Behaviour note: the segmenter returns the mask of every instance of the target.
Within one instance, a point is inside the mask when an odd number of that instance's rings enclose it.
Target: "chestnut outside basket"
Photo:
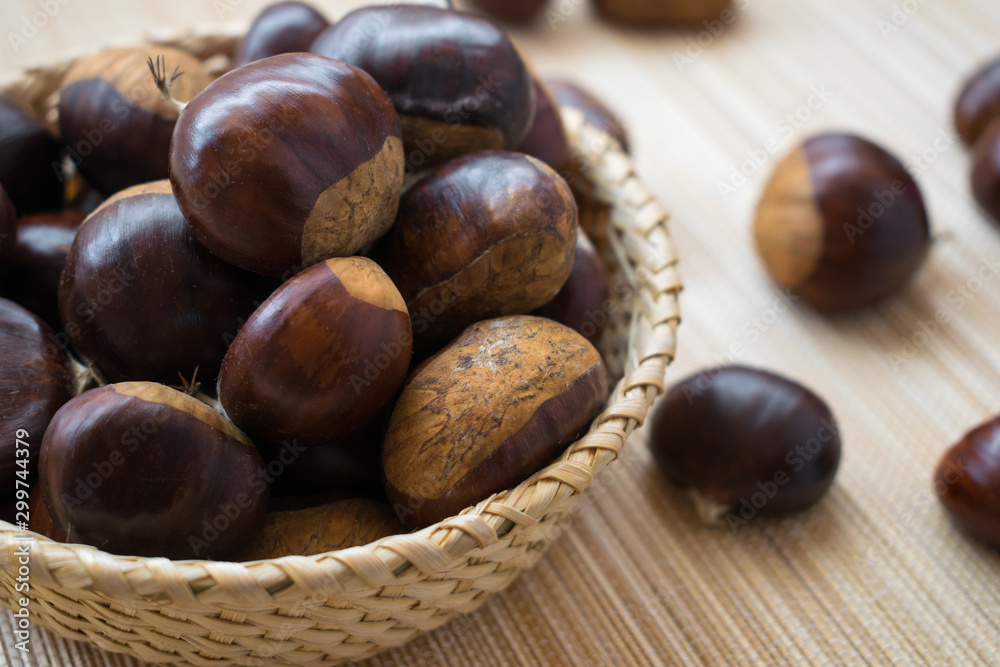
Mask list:
[[[544,555],[575,503],[597,473],[617,458],[629,434],[641,424],[663,386],[665,369],[674,358],[681,286],[664,210],[634,172],[632,162],[615,141],[584,122],[582,113],[567,109],[563,115],[580,171],[592,187],[581,208],[581,223],[588,231],[606,229],[595,241],[612,266],[613,293],[626,293],[620,307],[613,308],[601,347],[616,387],[586,436],[570,446],[558,460],[520,484],[419,532],[387,537],[369,545],[307,557],[298,556],[244,563],[121,557],[87,546],[60,544],[0,521],[0,604],[17,610],[19,598],[27,597],[31,623],[46,626],[60,635],[152,662],[191,665],[333,665],[347,659],[361,659],[411,639],[481,605],[489,595],[503,589]],[[52,66],[34,69],[1,87],[0,91],[54,120],[54,94],[72,59]],[[175,46],[224,62],[235,46],[242,27],[216,28],[131,42]],[[25,544],[29,550],[30,592],[15,590]]]

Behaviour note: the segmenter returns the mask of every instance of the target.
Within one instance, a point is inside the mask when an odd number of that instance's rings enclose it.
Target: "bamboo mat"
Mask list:
[[[541,73],[577,77],[616,105],[631,131],[639,168],[673,215],[672,228],[687,286],[675,379],[707,365],[731,360],[766,367],[800,380],[826,398],[841,423],[846,451],[837,481],[827,499],[806,514],[784,521],[756,520],[738,533],[700,526],[685,498],[665,485],[650,464],[642,431],[631,439],[623,459],[599,476],[565,533],[541,564],[476,612],[372,661],[369,665],[717,665],[1000,664],[1000,556],[953,530],[933,496],[929,477],[940,454],[964,432],[1000,409],[1000,232],[977,212],[968,194],[968,154],[950,131],[950,109],[957,87],[976,64],[1000,51],[1000,4],[991,0],[738,0],[739,20],[720,34],[631,32],[600,25],[582,0],[552,0],[567,20],[515,33]],[[796,307],[786,312],[753,253],[749,231],[754,205],[777,157],[760,153],[769,139],[781,142],[780,154],[809,133],[835,128],[856,131],[877,140],[912,165],[928,201],[937,242],[928,263],[902,297],[867,315],[826,319]],[[17,54],[0,46],[0,73],[9,74],[32,62],[52,60],[59,49],[82,50],[152,27],[250,19],[263,3],[257,0],[131,2],[59,0],[61,10]],[[10,665],[134,666],[139,663],[39,632],[27,658],[12,649],[10,615],[0,614],[1,657]],[[4,37],[40,8],[35,0],[4,0],[0,9]],[[930,321],[941,308],[951,318],[930,337],[917,336],[920,321]],[[316,2],[334,18],[360,2]],[[765,164],[745,163],[745,183],[733,174],[754,152]]]

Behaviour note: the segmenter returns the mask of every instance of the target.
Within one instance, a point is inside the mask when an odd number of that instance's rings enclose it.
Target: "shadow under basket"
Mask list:
[[[614,140],[585,123],[581,113],[567,108],[563,116],[574,151],[574,171],[588,181],[580,218],[608,259],[614,307],[607,308],[609,319],[600,347],[616,385],[604,409],[583,438],[569,447],[557,460],[522,483],[419,532],[388,537],[368,545],[313,556],[238,563],[115,556],[87,546],[56,543],[0,520],[0,604],[16,610],[20,598],[29,598],[30,620],[63,636],[152,662],[188,665],[333,665],[348,659],[361,659],[405,642],[481,605],[491,594],[503,590],[544,555],[576,501],[602,469],[616,459],[630,433],[641,424],[663,386],[665,369],[674,358],[681,284],[667,227],[667,214],[635,173],[631,160]],[[55,94],[70,61],[30,71],[3,86],[0,92],[37,110],[52,123]],[[184,48],[204,59],[225,58],[236,43],[235,30],[145,41]],[[25,548],[29,553],[30,591],[15,590]]]

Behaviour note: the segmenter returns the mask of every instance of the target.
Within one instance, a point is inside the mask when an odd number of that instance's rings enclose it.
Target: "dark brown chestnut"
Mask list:
[[[496,19],[510,23],[525,24],[530,22],[538,16],[549,0],[471,0],[470,4],[489,16]]]
[[[393,410],[383,450],[384,486],[397,514],[409,528],[428,526],[513,485],[540,469],[585,431],[608,397],[608,374],[598,352],[581,335],[562,325],[544,318],[522,315],[477,322],[411,374]]]
[[[33,112],[10,99],[0,96],[0,180],[19,215],[61,208],[64,200],[64,189],[62,165],[63,146],[41,122]]]
[[[406,306],[395,285],[375,262],[365,258],[333,258],[299,273],[273,293],[246,322],[225,357],[218,385],[219,399],[230,418],[256,440],[273,443],[287,442],[303,446],[317,446],[331,443],[370,423],[385,407],[404,381],[412,350],[412,332]]]
[[[220,260],[195,239],[173,196],[166,180],[129,188],[112,197],[85,221],[79,230],[68,255],[58,291],[62,324],[76,351],[99,369],[107,381],[150,380],[176,384],[179,374],[189,379],[196,373],[207,381],[215,378],[228,347],[245,318],[278,286],[276,281],[237,268]]]
[[[446,342],[474,322],[496,316],[530,312],[551,300],[564,284],[572,269],[577,227],[576,205],[567,183],[540,160],[515,152],[485,151],[457,158],[430,172],[404,194],[396,223],[388,234],[378,259],[401,291],[412,319],[418,349],[431,349]]]
[[[570,166],[571,152],[568,139],[562,121],[558,104],[548,86],[540,79],[533,77],[536,104],[531,128],[516,150],[540,159],[562,175],[566,174]]]
[[[196,58],[185,51],[166,47],[136,47],[105,51],[77,61],[66,73],[60,92],[58,112],[60,133],[67,145],[70,158],[87,181],[106,196],[133,185],[166,178],[168,170],[168,153],[179,110],[163,99],[147,65],[147,60],[161,58],[169,71],[184,72],[172,85],[171,94],[181,101],[189,101],[209,84],[210,78]]]
[[[186,107],[177,125],[171,149],[170,178],[182,210],[199,240],[222,259],[246,269],[274,276],[286,275],[332,256],[348,256],[386,232],[396,214],[404,171],[399,119],[388,97],[369,75],[354,66],[311,54],[284,54],[257,61],[222,76]]]
[[[839,429],[828,406],[808,388],[775,374],[742,366],[729,366],[702,371],[675,384],[664,394],[655,410],[649,434],[649,448],[658,467],[670,482],[691,492],[701,517],[707,521],[726,521],[731,529],[738,529],[757,516],[779,516],[801,511],[816,503],[829,490],[839,466],[841,445]]]
[[[664,25],[698,25],[705,21],[716,19],[732,22],[733,18],[723,16],[724,11],[734,13],[731,0],[595,0],[595,6],[599,15],[608,20],[632,26],[645,27]]]
[[[15,480],[19,473],[23,481],[36,469],[42,438],[54,414],[74,394],[74,380],[69,368],[69,359],[54,330],[44,322],[20,306],[5,299],[0,299],[0,389],[0,484],[13,492]]]
[[[900,161],[879,146],[863,138],[849,134],[832,133],[813,136],[783,159],[774,171],[759,204],[753,230],[758,251],[772,279],[818,310],[835,312],[866,308],[900,291],[922,265],[930,244],[929,221],[919,186]]]
[[[54,417],[44,437],[40,454],[40,485],[44,500],[55,522],[71,542],[79,542],[121,555],[219,559],[233,555],[245,546],[261,524],[269,493],[263,461],[253,444],[235,426],[201,401],[171,388],[148,382],[127,382],[89,390],[64,405]]]
[[[992,121],[1000,117],[1000,58],[996,58],[982,67],[965,84],[956,101],[954,112],[954,124],[959,134],[968,146],[973,146]]]
[[[11,262],[14,256],[17,242],[17,218],[15,209],[4,188],[0,184],[0,275],[11,270]]]
[[[1000,417],[996,417],[971,430],[957,443],[944,454],[934,473],[934,490],[947,512],[961,528],[996,548],[1000,548]]]
[[[39,214],[23,217],[18,223],[16,248],[9,265],[12,269],[0,279],[0,296],[20,304],[41,318],[57,331],[63,329],[59,314],[58,293],[59,281],[71,246],[75,237],[77,227],[83,218],[82,214],[69,209],[57,213]]]
[[[531,78],[517,50],[505,32],[488,20],[444,8],[410,5],[384,5],[357,9],[326,30],[312,47],[312,52],[359,66],[374,77],[387,92],[400,115],[408,165],[415,167],[436,165],[463,154],[486,149],[514,149],[529,131],[535,102]]]
[[[28,514],[28,525],[30,530],[58,542],[67,542],[66,536],[55,523],[44,502],[40,487],[36,485],[31,489]]]
[[[257,15],[243,39],[233,58],[233,69],[267,57],[287,53],[308,52],[312,44],[322,31],[329,27],[329,23],[324,16],[310,4],[293,0],[270,4]]]
[[[604,131],[618,142],[627,153],[629,150],[629,139],[625,128],[618,116],[607,107],[603,101],[576,83],[563,79],[548,79],[547,84],[559,107],[576,109],[582,112],[588,123]]]
[[[973,152],[972,163],[972,189],[975,199],[985,212],[989,214],[995,223],[1000,224],[1000,119],[996,119],[983,133],[977,141]]]
[[[598,343],[609,319],[621,306],[608,298],[610,294],[604,265],[596,250],[583,230],[578,230],[572,271],[564,285],[551,301],[535,311],[536,315],[552,319],[578,332],[594,345]]]

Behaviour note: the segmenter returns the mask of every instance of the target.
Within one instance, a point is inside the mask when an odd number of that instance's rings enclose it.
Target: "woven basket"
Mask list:
[[[665,369],[674,357],[680,282],[666,224],[667,214],[636,175],[630,160],[613,140],[585,123],[580,113],[567,109],[563,116],[584,177],[594,186],[580,216],[586,227],[608,230],[598,241],[615,262],[614,279],[628,288],[627,304],[615,310],[601,346],[617,386],[588,434],[573,445],[556,461],[516,487],[489,498],[456,516],[415,533],[388,537],[366,546],[308,557],[296,556],[244,564],[114,556],[91,547],[56,543],[0,521],[0,604],[16,610],[19,598],[29,597],[30,621],[70,638],[153,662],[189,665],[332,665],[347,659],[360,659],[405,642],[481,605],[489,595],[503,589],[544,555],[574,504],[598,472],[617,458],[629,434],[642,422],[663,385]],[[54,94],[72,58],[57,65],[30,70],[0,90],[54,120]],[[229,28],[168,38],[147,37],[144,42],[184,47],[203,59],[231,54],[240,30]],[[16,591],[20,552],[27,542],[30,555],[30,591]]]

